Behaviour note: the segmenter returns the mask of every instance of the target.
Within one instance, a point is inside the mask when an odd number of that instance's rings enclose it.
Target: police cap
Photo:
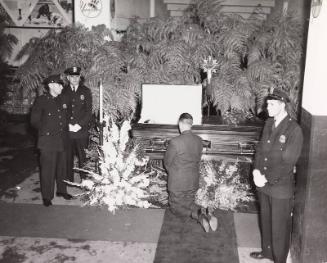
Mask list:
[[[58,74],[56,75],[51,75],[44,80],[44,84],[49,85],[47,84],[53,83],[57,83],[62,85],[64,84],[62,79],[60,78],[62,77]]]
[[[269,93],[267,97],[267,100],[278,100],[284,102],[285,102],[285,103],[290,101],[288,96],[286,92],[279,89],[271,88],[269,91]]]
[[[65,74],[70,75],[80,75],[81,69],[80,67],[72,66],[74,67],[67,68],[64,72]]]

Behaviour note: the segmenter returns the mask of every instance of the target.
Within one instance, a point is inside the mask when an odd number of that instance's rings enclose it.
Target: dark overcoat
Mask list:
[[[168,191],[187,191],[197,189],[199,186],[199,169],[201,158],[203,146],[202,145],[202,140],[199,136],[195,135],[190,131],[185,131],[180,135],[172,139],[169,143],[164,159],[164,164],[168,172]]]
[[[88,132],[90,123],[92,116],[92,97],[90,89],[83,85],[79,85],[77,91],[73,91],[69,85],[66,85],[63,91],[63,96],[70,102],[68,106],[69,108],[69,123],[73,125],[78,123],[82,129],[77,132],[69,132],[70,138],[84,138],[88,136]]]
[[[68,101],[61,95],[55,98],[48,93],[46,93],[36,99],[31,112],[31,125],[37,129],[38,133],[38,137],[37,146],[40,150],[53,151],[63,151],[66,149],[68,137]]]
[[[261,173],[265,175],[268,182],[264,187],[257,187],[257,190],[275,198],[292,198],[294,191],[294,167],[300,155],[303,142],[303,137],[301,129],[295,120],[288,116],[287,115],[275,129],[274,126],[274,119],[270,118],[266,121],[260,142],[257,146],[255,155],[254,168],[260,170]]]

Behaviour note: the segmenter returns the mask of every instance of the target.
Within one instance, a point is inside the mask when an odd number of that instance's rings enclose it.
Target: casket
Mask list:
[[[203,159],[229,159],[247,162],[251,162],[255,151],[255,147],[258,142],[262,128],[262,124],[258,123],[246,124],[239,125],[207,124],[201,113],[202,97],[202,89],[201,85],[142,85],[142,101],[141,118],[139,122],[132,127],[132,136],[142,147],[151,160],[162,160],[170,139],[179,135],[177,123],[179,115],[184,112],[192,114],[195,124],[192,128],[193,132],[202,138],[203,142]]]

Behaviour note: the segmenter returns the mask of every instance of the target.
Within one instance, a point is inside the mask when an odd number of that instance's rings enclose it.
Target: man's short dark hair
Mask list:
[[[187,113],[182,113],[179,118],[179,122],[185,122],[191,125],[193,124],[193,118],[191,114]]]

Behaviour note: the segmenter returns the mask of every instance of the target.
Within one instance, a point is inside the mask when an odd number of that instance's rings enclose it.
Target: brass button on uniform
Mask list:
[[[267,161],[269,159],[265,158],[264,157],[264,161]]]
[[[48,113],[49,116],[51,116],[51,113]]]
[[[70,117],[70,119],[75,119],[72,117]]]
[[[61,119],[61,116],[59,116],[59,119]]]
[[[264,170],[267,170],[267,167],[264,167]]]
[[[49,131],[48,133],[47,131],[46,135],[50,135]]]
[[[270,140],[267,140],[267,143],[270,143]]]

